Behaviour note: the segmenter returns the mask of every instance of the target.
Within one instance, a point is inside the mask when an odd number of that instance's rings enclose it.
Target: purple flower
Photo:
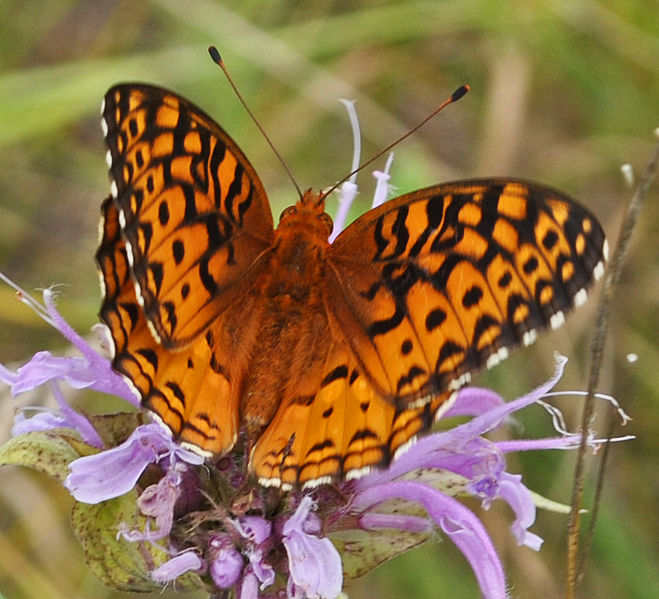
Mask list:
[[[470,564],[485,599],[506,599],[505,573],[493,543],[477,515],[458,500],[466,494],[478,499],[485,510],[496,500],[504,500],[513,509],[512,533],[519,544],[539,551],[543,540],[529,530],[535,520],[536,506],[520,475],[507,472],[506,455],[513,451],[575,448],[582,438],[557,428],[559,434],[552,438],[492,442],[486,435],[498,428],[517,411],[541,401],[560,378],[567,359],[558,357],[556,371],[550,380],[522,398],[508,402],[491,390],[472,388],[461,389],[441,417],[468,417],[463,424],[429,435],[399,451],[387,469],[361,473],[359,478],[311,489],[295,489],[285,494],[258,485],[247,472],[248,452],[244,446],[214,461],[177,446],[168,431],[158,424],[139,424],[121,432],[121,443],[104,444],[92,420],[72,409],[61,394],[58,383],[112,393],[138,407],[139,402],[124,378],[113,371],[110,360],[91,348],[62,318],[54,307],[52,291],[45,291],[43,307],[22,291],[23,298],[75,345],[81,355],[69,359],[40,352],[14,373],[0,366],[0,379],[9,385],[15,395],[49,382],[58,401],[59,413],[39,413],[28,420],[21,413],[13,429],[16,435],[65,427],[77,431],[87,446],[70,463],[65,485],[79,504],[99,506],[98,513],[112,523],[117,547],[139,547],[136,557],[156,546],[158,553],[133,567],[159,586],[176,581],[181,575],[194,572],[204,589],[214,595],[230,589],[240,599],[273,597],[334,599],[341,593],[344,577],[374,567],[372,562],[355,567],[345,563],[353,545],[381,543],[374,553],[383,561],[427,539],[434,530],[446,535],[460,550]],[[357,190],[354,176],[340,187],[339,210],[330,242],[341,232]],[[381,204],[390,192],[389,173],[393,157],[389,155],[384,172],[374,171],[377,182],[373,204]],[[359,134],[354,107],[348,103],[355,140],[353,171],[359,163]],[[88,545],[93,545],[92,527],[78,530]],[[102,567],[114,568],[116,561],[109,557]],[[94,559],[103,559],[104,551],[95,550]],[[413,536],[414,543],[396,542]]]
[[[115,372],[112,368],[110,360],[96,351],[68,325],[56,309],[54,303],[54,292],[49,288],[43,292],[44,306],[10,281],[4,275],[0,278],[16,288],[23,301],[35,309],[38,315],[54,327],[79,350],[82,356],[67,358],[55,356],[46,351],[37,352],[24,366],[19,367],[15,373],[0,364],[0,381],[10,385],[14,397],[48,382],[62,381],[76,389],[87,388],[117,396],[139,407],[139,402],[122,376]],[[58,422],[57,426],[62,426],[62,422]],[[59,402],[61,409],[64,402]]]
[[[12,436],[37,431],[44,431],[57,428],[70,428],[77,431],[86,443],[97,448],[103,448],[103,442],[91,423],[85,416],[72,409],[66,401],[56,383],[50,382],[51,388],[59,407],[59,414],[48,411],[42,411],[27,419],[24,410],[17,413],[12,431]]]
[[[213,535],[209,541],[209,548],[208,557],[210,574],[215,584],[218,588],[225,589],[233,587],[238,581],[244,568],[245,562],[243,557],[231,538],[227,533]]]
[[[284,524],[282,542],[288,554],[289,584],[288,590],[289,596],[298,596],[299,588],[302,592],[302,596],[313,598],[334,599],[341,592],[343,579],[340,555],[329,539],[319,537],[320,522],[311,511],[313,502],[309,496],[305,495],[291,518]]]
[[[518,543],[538,551],[543,540],[529,530],[535,519],[536,507],[520,476],[507,472],[505,456],[512,451],[574,448],[582,437],[563,432],[554,438],[490,442],[485,435],[501,426],[515,412],[542,400],[560,377],[567,359],[559,357],[553,378],[522,398],[507,403],[492,390],[463,388],[441,417],[471,417],[464,424],[424,437],[395,457],[389,468],[341,483],[335,493],[325,487],[288,493],[286,501],[271,503],[267,490],[247,481],[244,459],[237,455],[226,455],[219,464],[205,464],[202,457],[175,444],[169,432],[157,424],[140,424],[118,445],[106,449],[91,420],[71,409],[59,390],[57,380],[78,388],[111,389],[133,401],[122,378],[112,372],[109,360],[96,353],[66,325],[53,306],[51,294],[46,293],[44,313],[79,349],[83,357],[62,359],[42,351],[15,373],[1,368],[0,376],[16,394],[48,382],[59,404],[59,414],[43,412],[27,420],[20,413],[13,432],[20,434],[66,427],[78,431],[88,447],[102,450],[71,461],[65,485],[77,501],[96,505],[138,489],[135,513],[146,519],[146,526],[138,531],[122,521],[115,523],[122,541],[132,543],[157,543],[170,557],[149,567],[148,577],[163,585],[190,571],[197,572],[207,589],[234,589],[240,598],[271,597],[283,592],[289,597],[333,599],[340,594],[344,577],[340,550],[349,548],[351,536],[376,531],[375,543],[385,530],[395,548],[397,535],[415,534],[421,543],[433,529],[439,530],[456,544],[472,567],[484,598],[502,599],[507,595],[503,566],[481,521],[457,499],[466,493],[481,500],[484,509],[499,498],[508,503],[516,516],[510,528]]]
[[[115,447],[96,454],[79,458],[70,464],[70,473],[64,485],[78,501],[93,504],[125,494],[134,488],[139,478],[149,464],[155,464],[167,459],[172,466],[178,459],[193,464],[199,465],[203,463],[203,458],[180,447],[172,441],[171,434],[158,424],[139,425],[125,442]]]
[[[151,572],[151,577],[158,582],[165,583],[174,580],[188,571],[201,571],[204,567],[204,562],[192,549],[178,554],[167,561]]]

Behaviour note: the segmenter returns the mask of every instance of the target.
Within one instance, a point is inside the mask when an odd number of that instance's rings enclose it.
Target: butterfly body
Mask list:
[[[216,355],[245,356],[242,360],[231,359],[226,367],[231,370],[232,365],[246,365],[231,378],[239,407],[239,419],[249,442],[254,442],[272,419],[278,407],[285,398],[287,390],[295,389],[301,373],[314,369],[313,361],[330,335],[323,299],[322,288],[325,255],[332,224],[323,210],[324,202],[310,190],[299,203],[284,214],[275,233],[274,240],[259,282],[246,292],[245,296],[237,300],[210,329],[219,341],[215,344]]]
[[[561,325],[565,312],[585,299],[587,286],[602,273],[606,243],[600,226],[590,213],[560,192],[528,182],[500,179],[451,182],[404,195],[362,215],[330,244],[331,219],[324,211],[324,196],[310,191],[284,212],[275,230],[264,189],[251,164],[229,136],[201,110],[170,91],[139,84],[116,86],[106,94],[103,115],[113,192],[103,205],[102,236],[97,256],[104,293],[101,315],[114,341],[113,366],[133,385],[143,404],[185,445],[209,457],[225,454],[243,437],[251,450],[249,466],[263,485],[312,485],[361,474],[387,464],[449,405],[449,398],[480,368],[493,366],[507,355],[509,347],[532,342],[540,328]]]

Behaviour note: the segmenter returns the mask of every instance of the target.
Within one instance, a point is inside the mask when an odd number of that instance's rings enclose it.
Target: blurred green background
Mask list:
[[[348,122],[338,98],[356,98],[367,158],[411,127],[457,87],[468,82],[473,91],[397,148],[391,179],[400,192],[455,178],[491,175],[525,177],[558,187],[578,198],[600,217],[613,243],[629,193],[618,171],[625,161],[643,170],[653,146],[652,129],[659,124],[659,6],[655,0],[558,1],[320,1],[104,0],[0,2],[0,269],[29,291],[60,283],[60,309],[78,331],[87,332],[95,321],[100,298],[93,258],[100,202],[109,191],[98,112],[103,93],[114,83],[137,80],[172,88],[204,108],[240,143],[268,188],[275,217],[296,198],[289,180],[205,51],[216,43],[248,102],[304,187],[326,187],[349,172],[352,143]],[[659,212],[655,185],[637,230],[616,300],[600,389],[615,395],[634,419],[623,432],[638,439],[613,447],[598,528],[580,597],[652,599],[658,596],[659,404],[657,299],[659,295]],[[57,484],[26,470],[5,467],[0,473],[0,593],[10,599],[109,599],[129,596],[102,587],[89,572],[67,522],[72,500]],[[351,598],[478,597],[477,587],[468,566],[449,541],[438,540],[393,561],[345,587]],[[486,514],[476,504],[506,565],[513,598],[562,597],[565,568],[566,516],[541,512],[533,531],[546,538],[541,553],[517,547],[508,528],[512,515],[499,505]],[[544,380],[553,368],[552,351],[559,350],[571,359],[561,389],[584,389],[596,302],[594,298],[562,327],[478,380],[513,398]],[[0,362],[17,365],[39,349],[68,352],[61,339],[0,284]],[[558,452],[512,458],[511,471],[522,472],[531,488],[560,502],[570,501],[574,461],[573,454]],[[35,395],[12,400],[4,387],[0,392],[0,441],[7,439],[15,406],[53,400]],[[513,435],[551,435],[548,417],[537,408],[522,415]],[[571,398],[559,401],[573,429],[578,422],[581,401]],[[368,172],[363,172],[359,210],[366,210],[374,184]],[[79,396],[87,409],[108,409],[104,398]],[[603,431],[604,412],[593,425]]]

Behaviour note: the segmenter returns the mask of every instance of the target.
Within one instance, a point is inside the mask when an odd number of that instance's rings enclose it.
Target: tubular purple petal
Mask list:
[[[301,589],[307,598],[335,599],[341,591],[343,582],[343,575],[340,555],[334,546],[328,538],[320,538],[305,531],[305,522],[309,516],[314,516],[310,513],[313,503],[309,496],[304,496],[293,516],[284,523],[282,542],[287,551],[290,579],[295,587]],[[298,591],[293,587],[294,592]]]
[[[17,369],[15,380],[11,387],[12,393],[15,397],[23,392],[31,390],[51,380],[64,380],[71,386],[78,389],[90,387],[94,381],[94,377],[90,371],[86,362],[83,358],[77,357],[67,358],[53,356],[49,351],[39,351],[27,363]]]
[[[464,387],[458,391],[456,399],[441,416],[442,419],[458,416],[477,416],[505,404],[504,399],[497,393],[491,390],[477,387]]]
[[[209,571],[212,579],[217,586],[224,589],[234,586],[238,581],[245,565],[244,559],[233,543],[229,535],[223,534],[217,534],[209,541]]]
[[[112,369],[110,360],[99,354],[79,335],[72,329],[55,308],[52,290],[46,289],[43,294],[44,304],[48,313],[58,329],[66,339],[70,341],[82,354],[88,366],[88,371],[93,377],[93,381],[90,387],[95,390],[120,397],[139,408],[139,400],[123,378]]]
[[[191,571],[201,571],[205,566],[204,562],[194,551],[190,550],[179,554],[166,562],[157,568],[151,571],[151,576],[154,581],[162,583],[166,583],[174,580],[186,572]]]
[[[407,532],[419,533],[430,532],[432,529],[432,525],[428,519],[416,516],[396,514],[388,514],[370,513],[366,512],[359,519],[359,523],[361,527],[368,530],[372,530],[388,528],[401,530]]]
[[[52,382],[51,387],[63,418],[69,427],[77,431],[85,442],[93,447],[102,448],[104,445],[102,440],[98,433],[89,420],[83,415],[73,409],[65,399],[56,383]]]
[[[238,595],[238,599],[258,599],[259,595],[259,582],[256,576],[253,572],[248,572],[243,578]]]
[[[527,530],[535,521],[536,515],[536,507],[529,491],[521,482],[521,475],[513,475],[505,472],[501,474],[499,489],[499,495],[508,503],[515,513],[516,518],[511,528],[519,544],[524,545],[536,551],[540,549],[543,541],[541,537],[532,533]]]
[[[540,439],[515,440],[507,441],[497,441],[496,445],[503,454],[514,452],[559,449],[573,449],[579,446],[581,439],[580,433],[572,435]]]
[[[177,450],[172,441],[163,428],[155,424],[138,426],[125,442],[118,446],[102,452],[74,460],[69,467],[71,472],[65,482],[65,486],[78,501],[93,504],[125,494],[133,488],[144,470],[149,464],[158,462],[160,458]]]
[[[480,520],[470,511],[456,500],[424,484],[410,481],[398,481],[375,486],[360,492],[354,498],[351,510],[365,510],[389,499],[405,499],[422,505],[429,515],[451,539],[462,552],[471,565],[485,599],[505,599],[506,595],[505,577],[502,566],[495,549]]]

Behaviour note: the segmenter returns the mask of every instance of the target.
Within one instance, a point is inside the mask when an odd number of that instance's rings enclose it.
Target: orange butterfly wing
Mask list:
[[[266,265],[273,238],[272,218],[266,194],[253,168],[233,141],[203,111],[168,91],[144,85],[119,85],[106,93],[102,113],[112,185],[112,196],[103,204],[102,239],[97,255],[104,295],[101,313],[114,341],[113,367],[127,377],[146,405],[171,429],[176,439],[200,449],[208,455],[224,452],[234,444],[238,431],[238,395],[230,380],[230,373],[219,363],[214,336],[207,329],[230,306],[250,290]]]
[[[358,477],[374,468],[388,465],[398,449],[417,435],[429,428],[439,407],[446,404],[450,393],[441,393],[422,406],[402,410],[384,399],[365,376],[360,373],[358,362],[344,343],[330,338],[329,347],[318,348],[322,358],[316,360],[318,368],[308,372],[313,376],[312,392],[299,396],[299,387],[295,386],[281,403],[271,423],[260,437],[252,453],[250,464],[262,484],[281,486],[286,489],[298,484],[314,486],[342,478]]]
[[[317,484],[341,477],[359,476],[373,467],[387,465],[400,449],[427,430],[453,394],[477,369],[498,363],[514,345],[531,343],[541,327],[561,325],[565,311],[584,300],[587,286],[602,274],[606,242],[598,222],[583,208],[559,192],[535,184],[505,180],[478,180],[450,183],[404,195],[362,215],[328,248],[326,275],[322,283],[331,342],[314,364],[316,392],[303,394],[305,401],[283,401],[274,419],[259,440],[252,455],[252,465],[263,484]],[[300,396],[295,388],[289,396]]]
[[[258,273],[258,262],[271,247],[273,238],[273,222],[266,194],[258,177],[245,156],[227,134],[199,109],[176,95],[156,87],[126,84],[115,87],[106,94],[102,113],[112,182],[112,194],[119,218],[138,298],[151,328],[165,348],[183,347],[199,334],[254,281]]]
[[[363,215],[335,240],[327,255],[333,271],[325,286],[328,310],[335,325],[341,329],[360,366],[382,396],[399,406],[425,402],[439,392],[458,388],[468,381],[472,372],[484,366],[492,366],[507,356],[509,346],[532,343],[539,328],[560,326],[567,310],[585,300],[587,286],[603,273],[604,234],[596,219],[581,206],[561,193],[532,183],[497,179],[466,181],[443,184],[401,196]]]
[[[97,257],[104,289],[104,300],[101,311],[101,318],[109,327],[114,343],[113,367],[126,376],[141,398],[144,405],[153,411],[178,439],[196,447],[208,447],[220,454],[234,444],[239,429],[237,400],[225,373],[214,366],[213,345],[206,334],[192,341],[187,351],[168,352],[155,340],[136,295],[125,244],[120,235],[118,212],[110,196],[102,206],[102,237]]]

